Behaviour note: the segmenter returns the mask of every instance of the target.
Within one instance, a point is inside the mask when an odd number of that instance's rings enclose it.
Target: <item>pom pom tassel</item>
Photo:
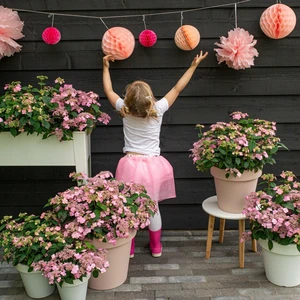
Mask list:
[[[22,46],[15,42],[14,39],[19,39],[25,36],[22,33],[23,28],[24,24],[20,19],[17,12],[5,7],[0,6],[0,59],[5,56],[12,56],[16,52],[20,52],[22,47]]]
[[[236,28],[228,32],[228,36],[227,38],[223,36],[220,39],[220,43],[214,43],[221,49],[213,49],[217,52],[216,56],[219,63],[226,62],[227,66],[236,70],[242,69],[249,68],[254,65],[254,57],[258,57],[258,51],[254,47],[257,42],[252,35],[250,35],[248,31],[240,28]]]

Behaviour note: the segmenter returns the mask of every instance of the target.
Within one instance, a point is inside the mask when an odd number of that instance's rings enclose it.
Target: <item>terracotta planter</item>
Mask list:
[[[95,239],[93,241],[93,245],[97,248],[107,249],[108,253],[107,259],[109,263],[109,267],[105,273],[99,274],[98,278],[91,277],[88,284],[89,288],[97,290],[103,290],[112,289],[119,286],[124,283],[127,278],[129,264],[130,254],[131,240],[136,236],[136,231],[132,231],[128,238],[118,238],[116,245],[109,244]]]
[[[300,285],[300,253],[295,245],[281,245],[274,241],[272,250],[269,250],[268,245],[268,241],[260,239],[258,241],[262,248],[263,257],[266,276],[269,281],[274,284],[280,286],[288,287],[292,287]]]
[[[32,298],[44,298],[50,295],[54,292],[55,288],[55,285],[50,285],[48,279],[44,277],[40,271],[36,271],[28,272],[28,265],[18,264],[15,268],[19,271],[24,287],[28,296]]]
[[[241,213],[243,209],[245,201],[245,197],[251,193],[256,191],[258,179],[262,174],[261,169],[257,172],[251,171],[244,171],[241,177],[235,177],[231,174],[227,179],[225,176],[227,172],[224,170],[214,167],[211,168],[211,173],[214,178],[215,185],[219,208],[225,212],[234,213]]]

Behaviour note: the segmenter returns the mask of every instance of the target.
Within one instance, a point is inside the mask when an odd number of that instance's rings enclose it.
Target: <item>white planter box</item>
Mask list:
[[[30,135],[23,133],[14,138],[9,132],[0,132],[0,166],[76,166],[76,172],[82,172],[91,176],[91,137],[84,132],[77,131],[73,133],[73,140],[60,142],[55,135],[43,140],[41,135],[38,136],[34,134]]]

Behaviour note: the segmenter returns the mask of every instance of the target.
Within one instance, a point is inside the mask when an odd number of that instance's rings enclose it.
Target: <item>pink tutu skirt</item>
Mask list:
[[[127,182],[132,182],[139,183],[144,185],[147,191],[149,196],[154,200],[159,202],[163,200],[176,197],[174,178],[173,169],[171,165],[164,157],[160,156],[126,155],[120,159],[117,168],[115,176],[117,180],[121,180]]]

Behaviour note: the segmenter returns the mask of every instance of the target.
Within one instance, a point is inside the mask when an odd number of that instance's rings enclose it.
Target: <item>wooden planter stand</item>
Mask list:
[[[34,134],[30,135],[23,133],[14,138],[9,132],[0,132],[0,166],[75,166],[77,172],[81,172],[91,176],[91,137],[84,132],[77,131],[73,133],[73,140],[60,142],[55,135],[43,140],[41,135],[38,136]]]

